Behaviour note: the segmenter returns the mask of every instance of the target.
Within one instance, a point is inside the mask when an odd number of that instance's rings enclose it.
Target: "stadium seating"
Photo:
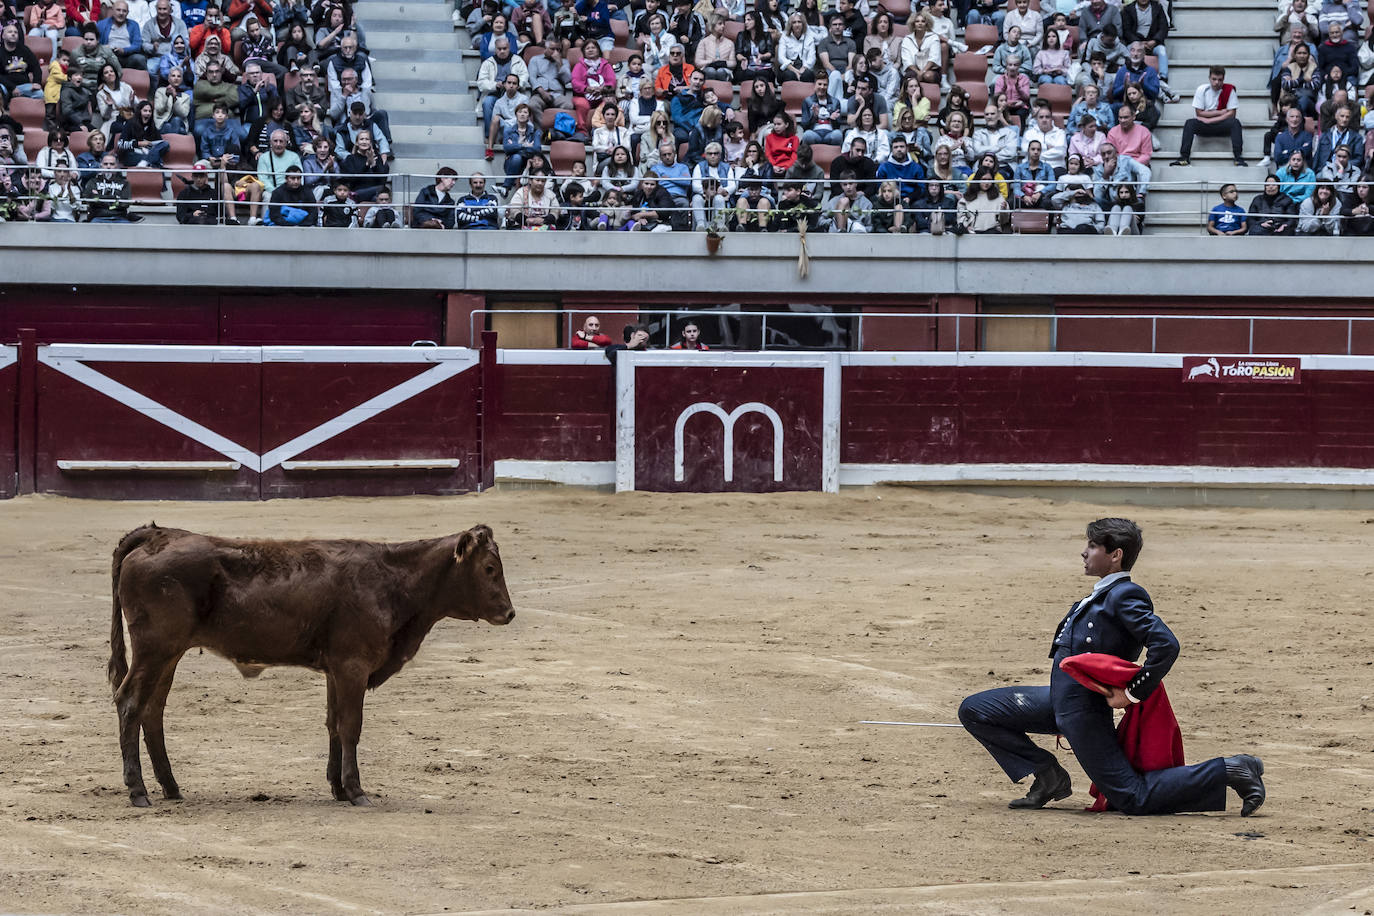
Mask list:
[[[957,85],[966,92],[974,126],[978,124],[988,103],[992,78],[990,60],[1001,39],[998,27],[986,21],[962,25],[941,19],[935,26],[936,34],[947,40],[946,67],[939,82],[921,82],[920,94],[930,102],[930,116],[909,139],[909,147],[930,165],[931,149],[939,144],[944,128],[940,114],[950,86]],[[441,126],[454,115],[433,102],[442,91],[468,93],[476,84],[475,73],[469,69],[456,91],[446,85],[439,53],[417,50],[436,46],[420,40],[428,32],[418,24],[434,17],[418,18],[415,35],[405,35],[399,45],[387,40],[379,41],[374,57],[417,55],[407,75],[377,84],[389,103],[413,97],[416,106],[409,118],[399,120],[398,137],[405,136],[393,144],[393,153],[408,156],[407,144],[416,144],[415,136],[432,110],[436,123],[424,135],[436,137],[433,142],[425,141],[424,153],[442,161],[444,145],[438,137],[451,137],[473,128]],[[1181,195],[1205,192],[1187,190],[1190,174],[1172,170],[1182,167],[1170,165],[1184,123],[1191,115],[1186,105],[1161,99],[1140,113],[1137,122],[1154,125],[1153,149],[1166,151],[1155,154],[1145,170],[1147,177],[1159,180],[1157,192],[1148,198],[1148,225],[1196,227],[1197,206],[1185,203]],[[1217,60],[1202,59],[1197,47],[1211,40],[1219,50],[1231,47],[1230,37],[1202,38],[1217,31],[1198,16],[1194,5],[1176,15],[1185,21],[1176,46],[1172,32],[1169,45],[1174,75],[1176,85],[1161,87],[1164,98],[1188,97],[1210,63],[1229,63],[1222,52]],[[1047,104],[1056,124],[1063,125],[1079,98],[1086,65],[1083,59],[1084,46],[1076,47],[1070,85],[1032,81],[1031,105]],[[588,149],[584,142],[554,139],[551,135],[554,120],[559,113],[577,114],[574,109],[549,107],[543,111],[540,125],[547,161],[557,175],[565,175],[575,162],[586,160]],[[45,113],[42,100],[14,98],[9,112],[23,129],[21,137],[25,153],[31,161],[46,145]],[[727,108],[725,121],[743,121],[754,91],[753,80],[722,79],[705,82]],[[614,44],[605,55],[619,74],[624,72],[626,61],[639,50],[630,21],[613,17],[609,24]],[[171,134],[165,137],[169,147],[164,160],[170,171],[183,175],[201,155],[191,135]],[[781,107],[795,117],[800,115],[804,100],[816,90],[812,80],[774,82],[773,89]],[[1279,116],[1280,112],[1256,112],[1254,105],[1263,105],[1263,95],[1249,82],[1241,88],[1245,133],[1262,132],[1267,125],[1265,115]],[[1262,23],[1247,6],[1225,14],[1247,24],[1238,27],[1240,36],[1265,35],[1264,39],[1241,37],[1233,41],[1261,42],[1272,50],[1272,23]],[[871,12],[883,11],[895,17],[894,30],[899,37],[907,33],[906,20],[913,6],[911,0],[873,0]],[[899,60],[885,67],[878,83],[886,94],[887,108],[894,113],[902,83]],[[1026,234],[1056,230],[1056,220],[1038,212],[1013,219],[1012,231]],[[151,99],[152,82],[147,71],[127,66],[122,77],[139,99]],[[692,145],[681,141],[692,125],[692,120],[677,125],[679,151],[693,167],[705,144],[700,138]],[[1246,43],[1245,58],[1236,63],[1239,71],[1250,79],[1249,70],[1268,70],[1267,58]],[[1226,145],[1220,138],[1198,137],[1196,156],[1204,158],[1225,156]],[[818,143],[812,150],[814,163],[828,170],[842,147]],[[46,64],[52,45],[45,37],[25,36],[26,45]],[[480,101],[473,98],[476,114],[460,110],[457,125],[477,123],[476,129],[484,134]],[[527,63],[536,60],[544,51],[525,34],[521,34],[522,56]],[[576,67],[581,58],[582,40],[574,37],[565,55],[570,69]],[[770,184],[783,178],[783,170],[764,165],[753,172]],[[471,20],[476,0],[460,0],[455,24]],[[289,92],[297,87],[301,76],[294,70],[279,78],[280,91]],[[742,33],[741,17],[727,18],[724,35],[732,41]],[[1306,111],[1306,128],[1320,138],[1322,123],[1314,109]],[[1347,176],[1341,186],[1341,195],[1352,195],[1352,181],[1363,178],[1364,161],[1360,161],[1354,177]],[[69,149],[77,153],[88,151],[89,133],[73,136]],[[854,74],[846,74],[844,97],[840,102],[853,105]],[[808,23],[818,40],[825,34],[824,13]],[[140,174],[133,180],[141,192],[151,189],[152,176]],[[845,106],[836,127],[847,133],[851,125],[846,118],[853,111]],[[726,146],[733,163],[738,165],[744,145]],[[1012,115],[1008,123],[1022,129],[1034,119]],[[456,38],[476,48],[481,42],[472,42],[472,35],[460,29]],[[64,37],[61,46],[73,49],[82,43],[79,37]],[[763,143],[771,127],[766,126],[754,136],[745,138]],[[958,169],[967,169],[973,156],[958,156]],[[1205,7],[1220,6],[1222,0],[1197,0]],[[1070,27],[1076,39],[1076,10],[1070,14]],[[1145,65],[1158,67],[1157,57],[1146,54]],[[472,51],[470,61],[479,66],[481,50]],[[1258,136],[1249,136],[1246,149],[1254,150]],[[1045,3],[1042,14],[1047,20],[1054,7]],[[1015,10],[1015,0],[1005,0],[1005,11]],[[1031,0],[1031,9],[1042,10],[1042,0]],[[670,98],[663,97],[660,106],[671,111]],[[636,134],[645,127],[642,117],[633,128]],[[1157,222],[1153,210],[1163,208],[1162,219]],[[554,182],[550,186],[561,194],[562,182]],[[1063,162],[1063,152],[1058,150],[1053,162]],[[888,56],[900,53],[896,46],[889,46]],[[171,185],[176,192],[181,186],[179,176]],[[659,74],[645,71],[645,78],[654,80]],[[966,173],[962,170],[954,184],[960,184]],[[374,124],[373,131],[383,129],[384,121]],[[895,131],[896,123],[888,124],[888,131]],[[405,178],[405,186],[409,188],[413,179]],[[876,195],[876,186],[864,190]],[[1003,170],[1010,171],[1016,164],[1012,163]],[[690,46],[687,59],[694,59]],[[872,142],[869,149],[882,149]],[[1356,111],[1357,122],[1364,112]],[[1207,187],[1198,180],[1198,189]],[[1070,133],[1078,125],[1068,125]]]

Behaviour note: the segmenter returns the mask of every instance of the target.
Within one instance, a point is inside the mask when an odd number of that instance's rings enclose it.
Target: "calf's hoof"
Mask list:
[[[163,793],[166,800],[182,800],[183,797],[178,787],[174,786],[170,788],[165,788]]]
[[[373,805],[369,797],[365,794],[359,794],[359,795],[350,799],[351,804],[356,807],[369,807]]]
[[[333,798],[337,801],[350,801],[349,797],[345,790],[340,786],[332,786],[331,790]]]
[[[147,808],[152,806],[146,792],[136,792],[130,794],[130,802],[133,807],[142,808]]]

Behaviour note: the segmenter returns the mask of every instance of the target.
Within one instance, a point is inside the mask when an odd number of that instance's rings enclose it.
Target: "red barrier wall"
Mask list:
[[[848,366],[843,370],[842,462],[913,464],[995,463],[1074,463],[1278,467],[1374,467],[1374,372],[1304,371],[1300,385],[1240,383],[1210,385],[1185,383],[1180,369],[1052,366]]]
[[[601,352],[595,352],[586,364],[529,364],[506,361],[500,367],[500,397],[496,405],[496,429],[488,448],[491,457],[553,461],[612,461],[615,457],[615,371]]]
[[[68,341],[103,343],[278,345],[304,344],[333,345],[408,346],[416,340],[442,341],[445,308],[441,294],[392,292],[308,294],[276,293],[252,296],[235,291],[200,290],[184,292],[176,288],[154,287],[139,292],[123,288],[19,287],[0,291],[0,339],[14,341],[19,327],[36,329],[39,342]]]
[[[17,351],[15,347],[0,347],[0,498],[8,498],[16,495],[18,482],[17,445],[18,376]]]

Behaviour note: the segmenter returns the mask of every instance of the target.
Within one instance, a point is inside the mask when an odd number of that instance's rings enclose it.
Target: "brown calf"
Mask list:
[[[181,798],[165,752],[163,712],[178,662],[187,649],[202,647],[230,659],[249,678],[274,665],[302,666],[324,673],[327,681],[328,778],[335,798],[357,805],[371,804],[360,785],[356,751],[361,729],[365,689],[378,687],[414,656],[431,627],[446,617],[505,625],[514,618],[497,545],[486,525],[443,538],[395,544],[340,540],[234,540],[150,525],[136,529],[122,538],[112,557],[113,611],[109,676],[118,712],[124,778],[133,806],[148,807],[137,740],[141,727],[152,766],[167,799]],[[123,628],[126,620],[133,657],[126,662]]]

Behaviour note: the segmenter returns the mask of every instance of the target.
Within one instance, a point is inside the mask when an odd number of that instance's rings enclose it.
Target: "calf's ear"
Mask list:
[[[462,562],[472,555],[477,546],[478,541],[471,531],[464,531],[459,537],[454,551],[455,560]]]

